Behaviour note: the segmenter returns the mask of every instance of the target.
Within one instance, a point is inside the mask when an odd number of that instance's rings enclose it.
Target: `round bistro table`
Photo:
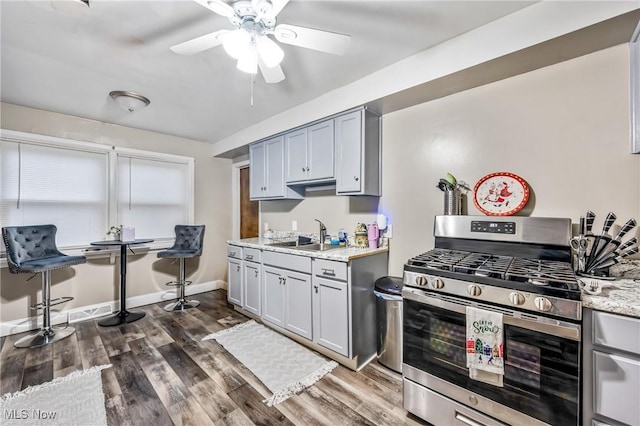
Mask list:
[[[130,323],[139,320],[145,316],[145,312],[130,312],[126,310],[126,282],[127,250],[131,245],[135,245],[149,243],[155,241],[152,239],[137,239],[130,241],[108,240],[89,243],[93,246],[105,247],[108,246],[120,246],[120,253],[121,257],[120,268],[120,310],[115,314],[97,323],[101,326],[115,326],[126,323]]]

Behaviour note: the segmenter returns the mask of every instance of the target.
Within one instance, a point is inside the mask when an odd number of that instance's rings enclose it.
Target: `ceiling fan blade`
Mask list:
[[[170,47],[170,50],[175,53],[190,56],[212,48],[222,44],[223,40],[222,36],[230,32],[229,30],[220,30]]]
[[[276,39],[282,43],[303,47],[337,55],[344,55],[350,45],[351,37],[347,35],[292,25],[282,24],[273,29]]]
[[[194,1],[212,11],[222,16],[226,17],[230,17],[236,14],[234,10],[233,7],[226,3],[222,0],[194,0]]]
[[[275,67],[267,68],[263,60],[258,55],[258,65],[266,83],[277,83],[285,79],[285,76],[282,69],[280,65],[276,65]]]

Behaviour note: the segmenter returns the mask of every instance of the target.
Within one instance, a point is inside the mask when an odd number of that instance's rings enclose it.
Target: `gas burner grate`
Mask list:
[[[515,258],[506,274],[506,279],[514,281],[526,282],[537,285],[560,287],[572,287],[577,285],[575,276],[570,264],[562,262],[520,258]]]
[[[508,256],[498,256],[482,253],[471,253],[460,261],[453,269],[456,272],[494,278],[499,278],[504,279],[507,270],[512,261],[513,258]]]
[[[417,256],[409,260],[406,264],[410,265],[430,269],[449,270],[453,270],[453,267],[461,260],[468,256],[468,252],[443,249],[434,249],[430,251]]]

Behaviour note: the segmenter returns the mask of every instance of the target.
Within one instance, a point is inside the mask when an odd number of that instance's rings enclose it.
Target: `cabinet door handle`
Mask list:
[[[319,289],[318,285],[314,285],[316,295],[318,293]]]
[[[258,277],[258,270],[257,269],[253,272],[255,272],[255,277]]]
[[[335,275],[335,271],[331,269],[328,269],[322,268],[322,271],[324,275],[336,276]]]
[[[359,180],[359,177],[358,176],[354,176],[354,180],[357,181]]]
[[[283,285],[286,285],[286,277],[284,277],[282,278],[283,282]]]
[[[245,258],[247,260],[251,260],[253,259],[253,255],[246,255]]]
[[[237,272],[240,272],[240,267],[238,264],[237,268]]]
[[[302,171],[304,172],[305,171],[305,167],[302,167]]]
[[[307,173],[310,169],[309,167],[306,167],[306,168]]]

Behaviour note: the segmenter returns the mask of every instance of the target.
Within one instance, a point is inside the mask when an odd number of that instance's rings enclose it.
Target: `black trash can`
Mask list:
[[[377,331],[377,352],[378,362],[387,367],[400,373],[402,372],[402,321],[403,313],[401,292],[403,283],[401,278],[397,277],[385,276],[376,280],[374,292],[376,299]]]

